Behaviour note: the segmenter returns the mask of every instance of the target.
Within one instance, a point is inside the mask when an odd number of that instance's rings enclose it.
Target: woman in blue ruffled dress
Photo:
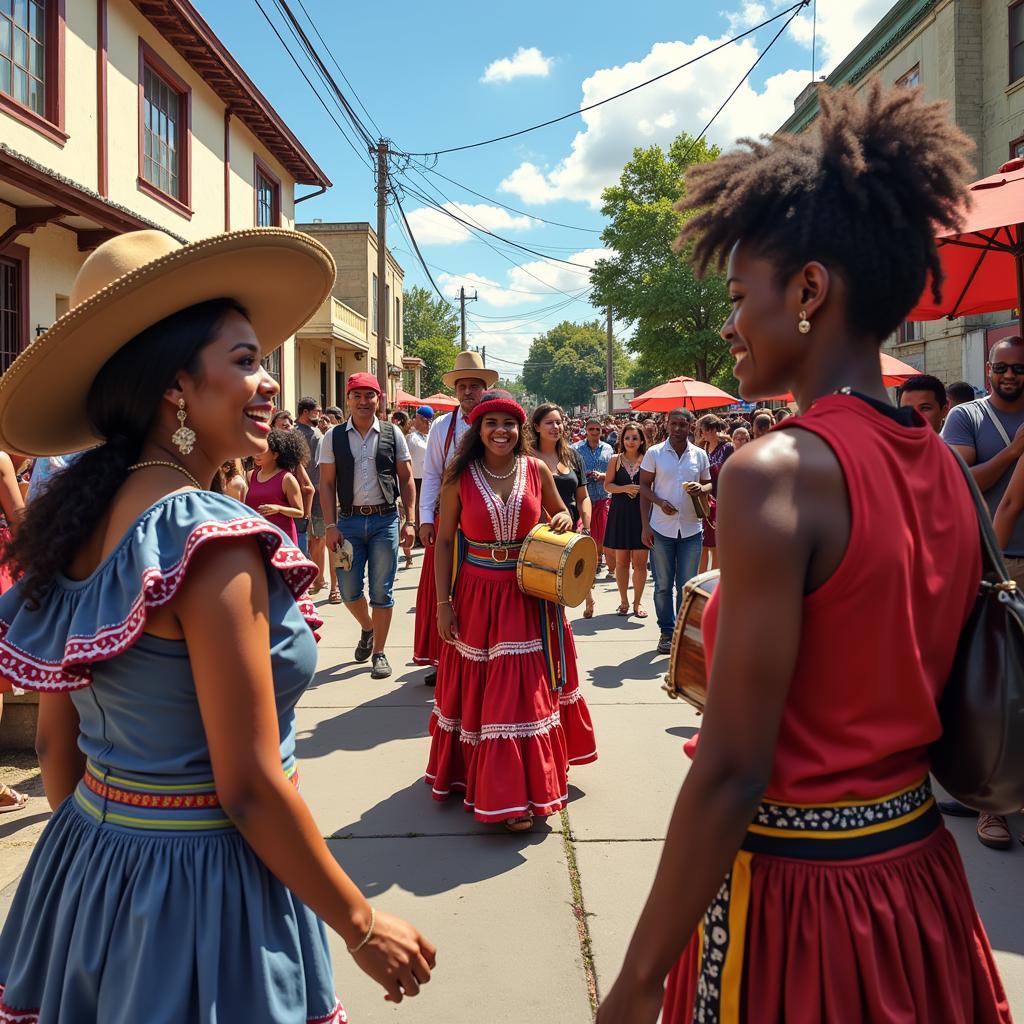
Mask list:
[[[331,855],[297,789],[294,708],[316,668],[316,611],[304,595],[317,570],[277,528],[230,497],[205,490],[223,461],[264,451],[277,386],[259,363],[263,355],[303,324],[330,292],[335,270],[327,250],[300,233],[267,228],[232,233],[182,247],[157,230],[125,234],[100,246],[83,265],[72,291],[71,310],[28,348],[0,380],[0,446],[44,456],[91,447],[34,501],[9,551],[20,579],[0,600],[0,679],[41,693],[37,745],[47,798],[56,811],[33,852],[0,937],[0,1020],[29,1024],[340,1023],[347,1019],[335,993],[324,922],[342,936],[356,963],[396,1002],[419,991],[434,966],[435,948],[408,923],[373,909]]]

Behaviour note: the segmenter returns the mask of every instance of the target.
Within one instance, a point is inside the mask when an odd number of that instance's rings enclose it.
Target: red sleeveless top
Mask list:
[[[460,528],[468,539],[483,543],[521,540],[541,519],[541,481],[536,459],[522,455],[517,462],[513,486],[507,501],[503,502],[493,491],[479,462],[471,462],[463,471],[459,482],[461,507]]]
[[[833,450],[844,474],[851,508],[851,532],[846,553],[832,577],[804,599],[799,653],[779,732],[772,775],[766,797],[792,803],[825,803],[850,798],[873,798],[892,793],[924,777],[930,769],[927,748],[942,732],[936,705],[948,677],[959,635],[977,595],[981,572],[979,528],[972,499],[950,451],[929,425],[905,427],[856,396],[834,395],[817,400],[801,417],[786,420],[775,429],[807,429],[823,439]],[[702,622],[709,666],[719,617],[717,594],[709,602]]]

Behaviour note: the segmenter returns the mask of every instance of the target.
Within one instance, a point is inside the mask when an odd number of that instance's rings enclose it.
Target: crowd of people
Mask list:
[[[4,685],[40,690],[37,748],[51,817],[20,883],[0,938],[0,1017],[37,1023],[108,1020],[346,1021],[334,989],[325,925],[394,1003],[417,994],[436,968],[436,947],[412,925],[371,905],[329,850],[297,787],[294,708],[316,670],[317,591],[346,606],[359,634],[352,656],[384,680],[399,552],[422,548],[413,655],[434,688],[425,779],[436,801],[459,793],[466,812],[517,834],[568,805],[568,771],[599,756],[570,628],[558,599],[525,592],[514,569],[528,533],[539,524],[591,534],[624,616],[646,617],[642,594],[651,571],[660,655],[669,652],[685,583],[702,569],[721,569],[703,616],[708,698],[650,891],[618,976],[598,1010],[598,1024],[747,1020],[1006,1024],[1009,1006],[954,843],[931,792],[929,748],[942,732],[938,703],[982,579],[977,512],[950,446],[967,462],[990,507],[1014,579],[1024,586],[1024,340],[1003,339],[989,353],[990,395],[953,406],[952,391],[925,374],[904,382],[894,406],[882,381],[877,351],[926,287],[942,285],[933,231],[955,226],[967,171],[965,137],[912,91],[870,88],[866,100],[822,90],[815,130],[727,154],[689,170],[679,246],[690,249],[697,273],[726,264],[732,310],[722,330],[744,398],[792,391],[796,410],[571,418],[550,402],[525,411],[475,353],[461,352],[444,380],[459,402],[453,413],[391,413],[373,374],[348,377],[344,413],[303,397],[293,419],[260,357],[316,311],[334,284],[334,261],[317,241],[292,231],[238,232],[184,247],[155,230],[115,237],[89,255],[73,291],[72,307],[0,380],[0,447],[39,454],[25,507],[14,461],[0,456],[5,570],[0,597],[0,672]],[[979,819],[979,839],[1003,842],[990,815]]]

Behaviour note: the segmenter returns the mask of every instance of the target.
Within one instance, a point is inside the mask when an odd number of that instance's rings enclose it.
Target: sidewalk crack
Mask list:
[[[596,1018],[599,1001],[599,993],[587,912],[585,906],[580,875],[575,852],[575,840],[567,809],[561,809],[560,814],[563,829],[562,835],[572,895],[572,909],[576,924],[588,995],[592,1016]]]

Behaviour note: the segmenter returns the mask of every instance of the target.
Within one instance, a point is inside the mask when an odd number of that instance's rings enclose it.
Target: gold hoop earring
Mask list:
[[[801,310],[800,317],[798,325],[798,329],[800,333],[805,335],[809,333],[811,329],[811,324],[807,317],[806,310]]]
[[[186,455],[192,453],[196,440],[196,432],[184,425],[187,417],[185,399],[179,399],[177,417],[179,424],[178,429],[172,434],[171,441],[178,449],[181,454]]]

